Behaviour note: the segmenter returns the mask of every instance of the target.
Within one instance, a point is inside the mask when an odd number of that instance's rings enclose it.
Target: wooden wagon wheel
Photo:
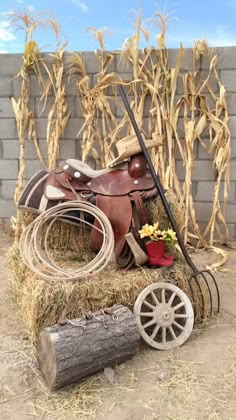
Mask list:
[[[148,286],[141,292],[136,301],[134,307],[134,312],[141,336],[148,345],[160,350],[169,350],[181,346],[189,337],[192,331],[194,322],[194,314],[191,302],[185,293],[181,289],[174,285],[169,283],[160,282]]]

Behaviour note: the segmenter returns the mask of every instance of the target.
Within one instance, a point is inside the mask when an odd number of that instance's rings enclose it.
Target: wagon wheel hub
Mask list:
[[[174,311],[166,304],[161,304],[154,310],[153,314],[155,319],[158,324],[165,326],[170,326],[174,321]]]

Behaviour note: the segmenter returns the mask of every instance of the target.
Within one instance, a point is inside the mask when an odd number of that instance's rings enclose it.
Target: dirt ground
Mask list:
[[[155,351],[143,345],[137,356],[112,370],[115,378],[105,376],[103,372],[76,385],[68,387],[57,392],[49,392],[45,386],[37,366],[37,362],[11,295],[9,278],[7,274],[5,253],[12,240],[3,235],[0,240],[0,294],[1,298],[0,315],[0,420],[56,419],[61,420],[79,419],[118,420],[223,420],[236,420],[236,284],[235,273],[216,273],[221,295],[221,310],[219,315],[215,317],[202,328],[195,329],[190,338],[181,348],[167,352]],[[209,260],[209,256],[205,251],[193,256],[197,264],[203,265]],[[236,268],[236,251],[230,251],[230,257],[225,267]]]

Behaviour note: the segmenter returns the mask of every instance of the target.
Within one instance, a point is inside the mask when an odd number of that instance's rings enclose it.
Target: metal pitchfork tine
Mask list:
[[[210,276],[216,291],[217,307],[216,311],[219,312],[220,308],[220,296],[218,286],[215,278],[213,274],[208,270],[198,270],[190,257],[186,248],[178,227],[171,210],[167,201],[158,175],[155,170],[148,152],[143,139],[140,132],[126,96],[123,86],[119,84],[118,88],[122,99],[137,137],[151,173],[156,187],[162,201],[164,207],[168,216],[173,229],[176,233],[179,245],[187,263],[193,272],[189,280],[189,286],[191,291],[193,302],[195,305],[194,293],[192,283],[194,279],[198,289],[200,293],[202,304],[202,314],[205,319],[205,305],[203,292],[202,287],[199,281],[199,275],[206,285],[210,300],[210,315],[212,315],[213,309],[213,298],[210,285],[206,277],[206,274]]]

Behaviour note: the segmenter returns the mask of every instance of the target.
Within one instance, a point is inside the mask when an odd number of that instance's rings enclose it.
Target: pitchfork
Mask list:
[[[119,84],[118,88],[122,99],[137,137],[151,173],[156,187],[172,226],[176,234],[180,248],[187,263],[192,270],[192,274],[188,281],[192,297],[193,305],[194,303],[194,310],[196,306],[196,298],[194,295],[193,283],[195,280],[196,286],[199,291],[202,303],[201,307],[202,309],[202,314],[201,319],[206,317],[206,315],[212,315],[213,311],[213,296],[211,287],[212,283],[216,292],[216,312],[219,312],[220,308],[220,300],[219,289],[215,278],[212,272],[208,270],[198,270],[191,258],[186,248],[178,227],[168,203],[166,198],[158,175],[155,170],[141,134],[138,127],[132,110],[131,109],[124,90],[123,86]],[[210,305],[208,314],[205,310],[204,294],[203,289],[200,280],[201,278],[206,286],[209,297],[209,301]]]

